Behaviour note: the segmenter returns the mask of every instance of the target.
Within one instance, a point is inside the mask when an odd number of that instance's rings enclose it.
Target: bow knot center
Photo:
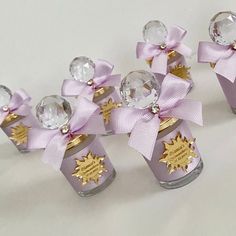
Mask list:
[[[159,46],[159,47],[161,50],[165,50],[167,47],[168,46],[164,43]]]
[[[154,104],[151,108],[151,112],[154,114],[158,114],[160,112],[160,108],[158,104]]]

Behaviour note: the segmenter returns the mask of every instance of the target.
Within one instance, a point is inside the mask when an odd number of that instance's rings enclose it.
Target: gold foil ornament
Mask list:
[[[91,181],[92,181],[97,184],[100,178],[104,172],[107,172],[107,168],[106,170],[103,160],[104,162],[104,156],[98,156],[94,154],[91,152],[90,152],[85,156],[84,156],[82,160],[76,160],[75,159],[77,167],[76,165],[75,172],[71,175],[78,178],[82,181],[82,185],[84,185]]]
[[[103,115],[104,123],[107,124],[110,122],[111,116],[111,112],[112,110],[117,108],[121,106],[121,104],[119,103],[114,102],[111,97],[110,99],[109,97],[109,100],[100,106],[101,112],[99,113]]]
[[[180,64],[177,65],[170,69],[170,73],[176,76],[186,80],[189,79],[190,79],[190,74],[189,69],[190,71],[191,67],[188,67],[184,65]]]
[[[162,156],[159,161],[166,164],[169,172],[169,174],[179,169],[183,169],[182,170],[187,172],[188,166],[192,161],[193,158],[197,158],[198,157],[194,150],[195,149],[193,145],[196,139],[190,140],[189,141],[186,137],[182,138],[182,136],[180,132],[178,132],[178,133],[174,139],[171,139],[171,143],[165,142],[166,141],[163,142],[164,146],[164,151]]]
[[[20,124],[16,126],[11,128],[11,134],[10,138],[17,146],[23,144],[27,144],[28,140],[28,132],[30,127],[25,126],[23,123],[20,123]]]

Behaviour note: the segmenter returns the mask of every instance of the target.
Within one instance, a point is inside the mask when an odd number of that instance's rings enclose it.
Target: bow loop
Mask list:
[[[214,70],[215,72],[216,73],[224,77],[230,81],[230,82],[234,83],[236,76],[236,69],[235,65],[236,59],[236,55],[235,50],[233,50],[231,46],[227,46],[219,45],[215,43],[211,42],[201,42],[199,43],[198,52],[198,61],[201,62],[205,63],[207,62],[216,63]]]

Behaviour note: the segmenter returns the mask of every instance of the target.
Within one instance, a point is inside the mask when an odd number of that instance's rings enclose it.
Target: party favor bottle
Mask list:
[[[192,52],[190,48],[183,44],[182,41],[187,32],[182,28],[178,26],[173,26],[168,31],[166,27],[161,21],[153,20],[155,21],[150,21],[144,26],[143,31],[143,37],[145,42],[138,42],[136,50],[137,58],[145,59],[150,66],[152,72],[156,74],[156,77],[161,83],[167,73],[171,73],[177,76],[190,83],[190,89],[192,88],[193,84],[189,70],[191,68],[186,64],[185,56],[190,56]]]
[[[123,101],[126,106],[115,110],[112,113],[113,127],[116,133],[130,133],[129,145],[141,153],[148,164],[153,173],[159,181],[161,186],[165,188],[177,188],[187,184],[196,178],[200,174],[203,167],[201,156],[196,145],[196,143],[186,122],[188,120],[202,125],[201,103],[185,99],[189,89],[189,83],[171,74],[167,74],[161,85],[161,87],[154,74],[144,71],[133,71],[126,76],[122,81],[120,90]]]
[[[21,152],[27,152],[28,150],[27,143],[28,145],[28,131],[33,127],[38,127],[37,121],[34,117],[31,112],[31,107],[29,106],[29,102],[31,99],[25,91],[21,89],[17,91],[13,94],[6,86],[0,85],[0,126],[3,131],[9,138],[17,148]]]
[[[120,82],[120,75],[112,75],[112,71],[114,66],[106,61],[102,60],[98,60],[94,62],[90,59],[86,57],[82,56],[81,57],[77,57],[71,62],[70,67],[70,72],[73,79],[64,80],[62,87],[62,95],[65,96],[81,97],[85,97],[90,100],[97,104],[100,108],[100,113],[103,117],[106,131],[107,134],[113,134],[110,124],[111,115],[110,115],[112,110],[119,107],[121,105],[120,98],[115,89],[115,86],[119,86]]]
[[[198,61],[205,63],[210,63],[213,69],[217,76],[219,82],[222,88],[226,98],[233,112],[236,114],[236,65],[236,14],[229,11],[217,13],[210,21],[209,32],[211,39],[215,42],[200,42],[198,50]]]
[[[81,98],[76,106],[76,108],[73,113],[69,103],[63,98],[54,94],[52,96],[44,97],[38,105],[37,108],[37,117],[44,128],[38,129],[33,129],[29,131],[30,140],[29,147],[32,149],[38,149],[45,148],[43,158],[43,162],[47,163],[53,166],[56,170],[60,170],[77,193],[81,196],[88,196],[96,194],[108,186],[113,181],[116,173],[102,145],[96,135],[105,132],[101,116],[95,114],[100,107],[84,98]]]

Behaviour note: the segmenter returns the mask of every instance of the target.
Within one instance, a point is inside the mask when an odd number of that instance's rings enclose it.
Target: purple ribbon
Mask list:
[[[115,133],[130,133],[129,145],[144,155],[147,159],[151,160],[159,129],[160,124],[162,119],[169,118],[176,118],[191,121],[200,125],[204,124],[203,123],[202,118],[202,104],[196,101],[185,99],[185,97],[188,93],[190,84],[187,82],[171,74],[167,74],[162,84],[160,97],[157,102],[160,110],[157,114],[152,113],[150,109],[124,108],[119,108],[112,111],[112,119],[111,119],[113,130],[114,128]]]
[[[68,79],[63,81],[61,92],[63,96],[70,96],[74,97],[75,96],[79,96],[84,97],[92,101],[95,92],[97,88],[112,86],[112,87],[117,86],[120,84],[121,77],[119,74],[113,75],[111,75],[112,72],[114,67],[113,65],[104,60],[97,60],[95,63],[95,73],[91,85],[87,83],[72,79]]]
[[[199,43],[198,52],[198,61],[200,62],[207,63],[211,62],[212,63],[216,63],[215,67],[214,68],[215,73],[216,73],[224,77],[233,83],[235,81],[236,75],[236,65],[235,67],[236,59],[236,50],[231,47],[233,46],[227,46],[219,45],[213,42],[201,42]]]
[[[75,110],[73,115],[68,124],[69,132],[65,134],[62,133],[60,128],[54,130],[42,129],[34,128],[29,131],[28,148],[31,149],[41,149],[45,148],[44,154],[42,159],[44,163],[47,163],[53,166],[53,168],[57,170],[60,169],[67,146],[67,145],[71,138],[77,135],[82,134],[102,134],[106,133],[102,117],[98,113],[99,106],[95,104],[84,98],[82,98],[77,101]]]
[[[168,33],[164,48],[162,48],[162,45],[158,45],[142,42],[138,42],[137,45],[136,50],[137,58],[139,58],[147,60],[152,59],[152,61],[151,68],[152,72],[165,75],[167,74],[168,53],[173,50],[184,56],[191,56],[192,52],[192,50],[184,44],[181,42],[185,36],[187,32],[187,31],[182,28],[178,26],[174,26],[172,27],[171,27]]]
[[[10,113],[13,113],[17,115],[23,116],[27,116],[29,113],[31,108],[28,104],[31,99],[31,98],[22,88],[14,93],[8,105],[1,108],[0,109],[0,126],[5,119]]]

